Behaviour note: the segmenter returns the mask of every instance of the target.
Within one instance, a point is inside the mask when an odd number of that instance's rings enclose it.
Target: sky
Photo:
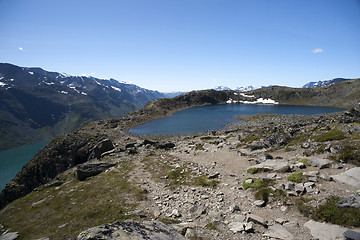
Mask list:
[[[44,69],[74,75],[86,75],[104,79],[111,78],[132,83],[145,88],[167,92],[196,90],[213,88],[220,85],[232,88],[251,85],[256,86],[278,85],[294,87],[300,87],[308,82],[338,78],[360,78],[360,0],[111,0],[0,0],[0,61],[24,67],[40,67]]]

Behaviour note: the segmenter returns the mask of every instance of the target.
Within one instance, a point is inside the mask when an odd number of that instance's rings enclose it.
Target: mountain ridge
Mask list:
[[[82,124],[96,120],[107,118],[119,117],[144,106],[149,101],[167,96],[157,91],[150,90],[139,87],[133,84],[122,83],[113,79],[107,80],[92,77],[78,76],[72,76],[62,73],[47,71],[40,68],[34,68],[20,67],[6,63],[0,63],[0,133],[3,137],[0,141],[0,150],[49,139],[62,134],[76,130]]]

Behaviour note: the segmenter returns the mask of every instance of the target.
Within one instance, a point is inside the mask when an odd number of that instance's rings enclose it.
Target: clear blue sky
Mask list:
[[[73,75],[90,75],[100,78],[114,78],[118,80],[131,82],[145,88],[163,91],[170,91],[212,88],[219,85],[231,87],[252,85],[257,86],[274,84],[298,87],[310,81],[326,80],[339,77],[350,78],[360,77],[360,0],[125,0],[97,0],[0,0],[0,61],[28,67],[38,66],[48,70],[64,72]]]

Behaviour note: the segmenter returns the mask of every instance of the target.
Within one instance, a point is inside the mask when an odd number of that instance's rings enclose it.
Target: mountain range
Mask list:
[[[81,125],[96,120],[122,116],[144,106],[148,101],[175,95],[178,93],[167,94],[142,88],[132,84],[122,83],[114,79],[106,80],[92,77],[72,76],[62,73],[47,71],[40,68],[27,68],[5,63],[0,63],[0,132],[1,136],[0,143],[0,150],[2,150],[21,145],[50,139],[56,136],[76,130]]]

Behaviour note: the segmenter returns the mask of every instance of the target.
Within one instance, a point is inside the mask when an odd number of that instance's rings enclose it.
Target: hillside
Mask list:
[[[349,80],[343,81],[327,86],[323,87],[311,88],[294,88],[275,86],[259,89],[245,93],[248,95],[255,95],[256,98],[268,98],[273,99],[277,101],[282,104],[306,105],[317,106],[353,107],[359,105],[360,99],[360,79],[353,79]]]
[[[53,138],[53,137],[73,131],[80,127],[83,124],[101,119],[119,117],[140,108],[144,106],[148,101],[164,97],[162,93],[141,88],[132,84],[121,83],[113,79],[106,80],[89,77],[70,76],[62,73],[52,72],[46,71],[40,68],[26,68],[4,63],[0,63],[0,132],[1,136],[0,143],[0,150]]]

